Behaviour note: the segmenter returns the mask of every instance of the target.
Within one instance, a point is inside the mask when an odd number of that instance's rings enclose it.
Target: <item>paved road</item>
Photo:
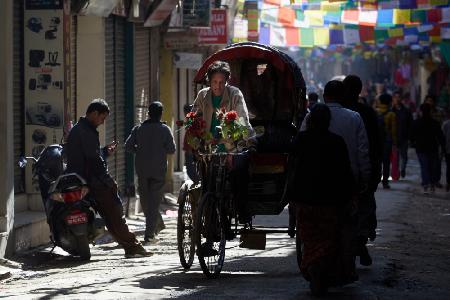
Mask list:
[[[0,282],[0,298],[27,299],[156,299],[160,298],[205,299],[213,298],[228,299],[310,299],[308,283],[300,276],[296,263],[295,241],[284,234],[267,235],[267,250],[253,250],[237,248],[237,242],[227,243],[226,259],[224,269],[219,279],[207,280],[202,273],[197,260],[190,271],[186,272],[180,267],[176,246],[176,218],[172,215],[176,207],[167,206],[168,212],[165,218],[167,228],[161,234],[162,241],[157,245],[147,247],[156,254],[149,258],[123,259],[123,251],[114,243],[106,241],[92,248],[92,258],[90,263],[81,263],[74,261],[62,251],[49,255],[50,248],[44,247],[25,253],[15,259],[23,264],[23,268],[14,270],[11,278]],[[413,161],[410,169],[413,174],[402,181],[392,184],[393,190],[379,190],[377,193],[379,224],[377,241],[369,246],[374,258],[374,265],[370,267],[359,267],[360,280],[344,288],[331,290],[329,297],[333,299],[388,299],[411,298],[421,299],[427,295],[437,299],[450,299],[449,287],[444,287],[436,293],[432,286],[417,280],[414,288],[401,284],[402,278],[415,270],[401,276],[401,270],[406,268],[395,247],[403,244],[404,232],[408,231],[408,223],[403,220],[401,216],[407,213],[405,209],[420,190],[417,184],[417,164]],[[271,225],[280,225],[287,224],[287,210],[279,216],[269,217],[258,217],[256,222]],[[131,228],[142,236],[144,224],[142,220],[129,220]],[[442,193],[436,196],[445,198],[449,196]],[[443,274],[449,274],[450,266]]]

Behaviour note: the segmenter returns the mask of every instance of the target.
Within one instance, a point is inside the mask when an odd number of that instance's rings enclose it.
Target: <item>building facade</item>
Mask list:
[[[148,104],[152,101],[160,99],[160,54],[161,26],[144,27],[145,17],[136,18],[136,14],[131,18],[128,14],[116,10],[106,16],[86,15],[75,13],[68,14],[67,25],[63,30],[67,42],[63,55],[58,56],[69,64],[64,78],[67,94],[64,101],[64,124],[75,124],[79,118],[84,115],[88,104],[94,98],[104,98],[110,106],[111,113],[104,126],[99,128],[101,144],[118,141],[119,146],[115,154],[108,159],[108,167],[111,174],[117,182],[124,200],[134,196],[134,165],[133,157],[125,153],[124,144],[126,138],[134,125],[138,124],[146,118]],[[30,188],[29,174],[18,167],[17,162],[21,156],[32,155],[25,150],[28,142],[26,131],[31,120],[25,92],[39,89],[39,81],[26,78],[26,69],[30,64],[28,54],[30,50],[24,48],[31,43],[27,36],[31,20],[26,14],[26,1],[0,0],[1,25],[0,30],[0,91],[1,113],[0,130],[4,139],[0,147],[0,157],[5,163],[0,172],[2,196],[0,200],[0,257],[48,242],[49,232],[40,195]],[[62,22],[58,31],[51,29],[48,38],[52,38],[51,33],[62,33]],[[170,109],[172,99],[161,99],[166,105]],[[40,147],[50,144],[56,139],[47,139]],[[141,7],[141,15],[148,6]],[[60,24],[55,22],[53,28]]]

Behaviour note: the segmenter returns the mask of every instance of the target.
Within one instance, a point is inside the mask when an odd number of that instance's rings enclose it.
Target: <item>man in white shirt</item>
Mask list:
[[[336,80],[332,80],[326,84],[324,91],[324,100],[326,104],[330,109],[332,118],[330,123],[329,130],[343,138],[346,144],[350,159],[353,173],[355,180],[361,189],[364,189],[367,185],[371,170],[369,156],[369,147],[367,135],[363,121],[358,113],[343,107],[339,102],[344,94],[344,87],[342,82]],[[306,130],[309,115],[307,115],[301,126],[301,131]]]

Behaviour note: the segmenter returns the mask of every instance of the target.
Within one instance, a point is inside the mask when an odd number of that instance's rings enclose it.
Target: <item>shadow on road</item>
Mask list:
[[[49,270],[54,268],[58,268],[67,267],[67,268],[74,267],[90,263],[96,261],[94,260],[87,261],[68,255],[62,255],[54,253],[44,249],[35,251],[26,255],[15,257],[14,261],[22,264],[22,270]]]

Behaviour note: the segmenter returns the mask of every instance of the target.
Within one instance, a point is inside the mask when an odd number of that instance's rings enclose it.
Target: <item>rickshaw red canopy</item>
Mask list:
[[[206,74],[208,66],[213,62],[218,60],[225,61],[231,64],[235,61],[252,59],[259,60],[264,63],[270,63],[280,74],[284,74],[286,88],[305,88],[305,83],[301,71],[297,64],[286,54],[275,48],[266,45],[250,42],[233,44],[215,53],[207,58],[203,65],[198,71],[194,79],[194,83],[202,84],[206,84]]]

